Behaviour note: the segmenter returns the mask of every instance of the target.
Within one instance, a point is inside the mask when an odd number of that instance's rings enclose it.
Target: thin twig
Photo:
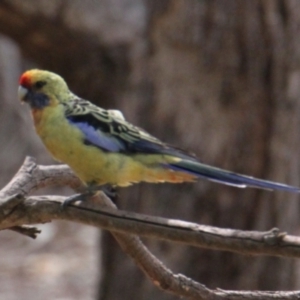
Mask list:
[[[8,229],[10,229],[11,230],[34,239],[37,238],[38,234],[41,233],[41,230],[37,229],[39,228],[28,226],[15,226]]]

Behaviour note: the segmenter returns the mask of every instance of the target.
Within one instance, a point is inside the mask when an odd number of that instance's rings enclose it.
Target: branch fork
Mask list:
[[[220,289],[212,290],[197,282],[181,274],[175,274],[165,266],[147,249],[138,236],[157,238],[209,249],[232,251],[240,254],[281,256],[295,258],[300,258],[300,238],[274,228],[267,232],[245,231],[226,229],[196,224],[179,220],[173,220],[145,215],[126,211],[118,210],[114,203],[102,193],[98,193],[90,199],[77,205],[62,207],[62,202],[67,198],[60,196],[29,196],[34,191],[47,186],[67,185],[77,192],[83,189],[82,184],[67,165],[49,166],[38,166],[33,158],[27,157],[20,169],[10,182],[0,191],[0,230],[8,229],[35,239],[41,231],[32,224],[45,223],[60,219],[91,225],[100,228],[109,230],[118,242],[121,247],[135,262],[155,285],[169,292],[188,299],[300,299],[300,292],[230,291],[225,291]]]

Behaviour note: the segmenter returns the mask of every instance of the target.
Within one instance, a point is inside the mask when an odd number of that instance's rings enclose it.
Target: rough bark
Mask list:
[[[105,107],[117,107],[123,111],[127,119],[166,141],[196,153],[204,162],[254,176],[299,185],[299,95],[299,43],[297,37],[300,20],[300,5],[298,0],[243,1],[237,0],[164,0],[149,0],[81,1],[35,1],[7,0],[0,3],[0,30],[18,43],[24,55],[42,67],[56,71],[63,75],[76,93]],[[201,181],[195,184],[171,185],[140,185],[120,192],[120,206],[130,210],[231,228],[265,230],[275,226],[295,234],[299,229],[297,196],[254,190],[240,190]],[[250,289],[291,289],[299,287],[297,264],[290,260],[240,257],[233,254],[207,251],[157,242],[146,243],[168,267],[212,287]],[[99,299],[144,299],[174,299],[173,296],[163,294],[152,286],[118,248],[108,235],[103,241],[103,276],[99,286]]]

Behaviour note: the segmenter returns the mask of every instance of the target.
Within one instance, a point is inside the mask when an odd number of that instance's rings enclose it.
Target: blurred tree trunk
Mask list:
[[[146,128],[152,133],[170,143],[192,150],[205,162],[258,177],[299,185],[299,95],[299,47],[294,40],[300,19],[300,4],[295,1],[151,1],[147,2],[148,23],[146,40],[148,44],[142,61],[137,61],[133,68],[138,71],[136,95],[119,100],[119,106],[129,120]],[[144,185],[122,192],[118,205],[147,213],[232,228],[251,229],[268,229],[275,226],[290,232],[299,232],[299,204],[295,195],[255,190],[241,190],[217,185],[213,183],[200,182],[173,187],[169,185],[158,186]],[[200,250],[161,242],[147,241],[148,245],[168,267],[210,286],[233,289],[292,289],[298,287],[297,266],[293,261],[280,259],[243,257],[232,254]],[[153,287],[126,258],[107,234],[104,240],[104,276],[99,286],[100,299],[175,299],[170,295],[165,295]]]
[[[118,107],[129,121],[142,127],[167,142],[196,153],[203,162],[258,177],[265,178],[299,186],[299,158],[300,141],[298,132],[300,116],[300,67],[299,63],[300,45],[297,38],[300,24],[300,2],[296,0],[245,1],[239,0],[155,0],[73,1],[31,1],[36,4],[29,8],[23,0],[11,0],[0,3],[0,31],[19,42],[24,54],[40,66],[57,72],[65,77],[74,92],[107,108]],[[177,185],[140,185],[120,191],[119,207],[131,210],[218,226],[243,229],[266,230],[275,226],[295,234],[299,232],[299,206],[296,195],[248,189],[242,190],[202,181],[198,183]],[[274,290],[299,288],[298,267],[293,261],[276,258],[256,258],[196,249],[168,243],[146,240],[147,245],[173,271],[182,273],[211,287],[235,289],[263,289]],[[99,299],[175,299],[153,286],[121,251],[109,234],[105,234],[100,246],[102,252],[101,277],[99,284]]]

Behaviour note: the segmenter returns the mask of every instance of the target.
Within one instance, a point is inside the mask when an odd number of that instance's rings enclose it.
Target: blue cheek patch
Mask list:
[[[29,92],[25,100],[28,101],[29,104],[31,108],[37,109],[41,109],[49,105],[50,103],[49,97],[42,93],[35,93]]]

